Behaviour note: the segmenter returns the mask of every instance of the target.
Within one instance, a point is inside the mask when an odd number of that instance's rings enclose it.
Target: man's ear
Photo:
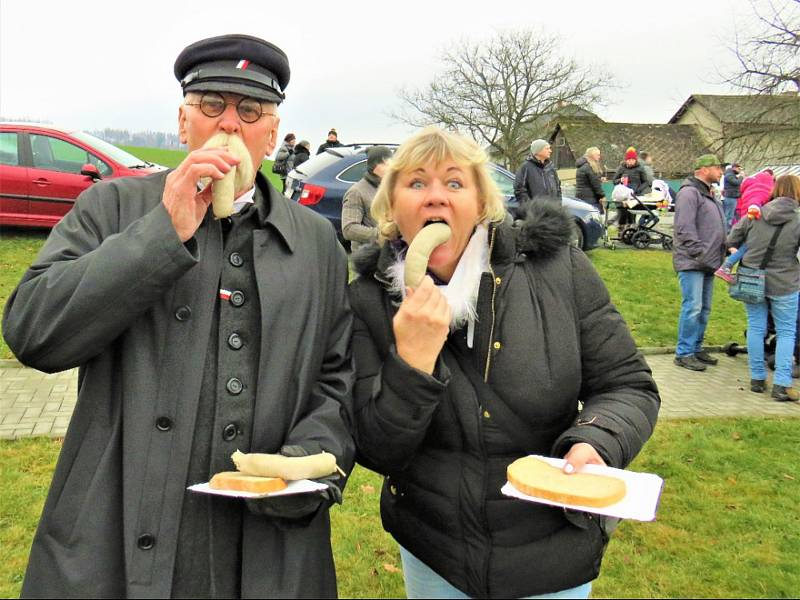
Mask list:
[[[185,106],[181,104],[178,111],[179,140],[181,144],[187,144],[188,139],[188,135],[186,131],[186,119]]]
[[[276,116],[273,120],[273,126],[268,130],[267,134],[267,138],[266,151],[265,155],[268,156],[272,154],[277,144],[278,138],[278,133],[280,121],[280,117]]]

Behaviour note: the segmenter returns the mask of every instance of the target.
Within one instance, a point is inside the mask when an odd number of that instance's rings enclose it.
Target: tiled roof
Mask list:
[[[756,123],[785,124],[790,121],[796,124],[800,121],[800,95],[792,93],[773,95],[710,95],[696,94],[689,97],[671,119],[668,123],[674,123],[690,108],[691,104],[695,102],[703,106],[724,124],[743,123]]]
[[[696,126],[692,125],[616,123],[578,119],[559,119],[550,136],[550,140],[555,140],[558,133],[562,134],[575,159],[580,158],[588,147],[597,146],[602,152],[603,162],[610,171],[614,171],[622,161],[628,147],[633,146],[640,152],[645,151],[654,156],[654,170],[667,177],[684,175],[692,172],[695,159],[708,151]],[[568,165],[557,165],[564,168]]]

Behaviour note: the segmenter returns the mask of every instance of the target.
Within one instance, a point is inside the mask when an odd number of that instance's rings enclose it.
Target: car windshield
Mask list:
[[[153,165],[149,163],[109,143],[84,132],[74,132],[73,136],[108,156],[124,166],[128,168],[145,168]]]

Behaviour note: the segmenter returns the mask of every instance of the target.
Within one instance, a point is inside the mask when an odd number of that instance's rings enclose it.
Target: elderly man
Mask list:
[[[517,172],[514,185],[514,193],[517,200],[520,204],[530,200],[547,200],[556,202],[561,206],[561,183],[555,168],[549,160],[552,152],[551,145],[543,139],[537,139],[531,143],[529,156]]]
[[[341,224],[343,237],[351,242],[351,249],[353,253],[363,245],[367,245],[377,240],[378,234],[377,223],[372,217],[370,213],[371,206],[386,167],[386,160],[392,155],[392,151],[384,146],[372,146],[367,152],[367,171],[361,179],[348,189],[344,196],[342,210]]]
[[[673,265],[679,280],[682,297],[675,362],[677,366],[696,371],[705,371],[708,365],[716,365],[718,361],[703,350],[702,344],[711,308],[714,280],[714,271],[722,264],[725,254],[725,242],[726,232],[724,212],[721,203],[715,198],[711,185],[721,177],[721,165],[716,156],[709,154],[696,159],[694,176],[688,177],[682,184],[677,196],[674,223]]]
[[[353,377],[349,346],[351,319],[346,294],[347,264],[332,227],[323,218],[284,198],[259,174],[238,183],[232,215],[215,220],[209,209],[215,184],[235,166],[256,169],[277,144],[279,119],[277,111],[290,77],[287,57],[277,46],[251,36],[227,35],[198,41],[182,51],[174,66],[186,99],[177,111],[180,136],[190,153],[176,169],[148,177],[118,179],[90,187],[52,232],[38,258],[8,301],[2,329],[10,347],[22,362],[49,373],[80,366],[78,400],[33,544],[22,593],[26,597],[317,597],[337,594],[329,536],[329,504],[341,498],[342,481],[331,478],[324,492],[247,501],[186,491],[189,485],[205,482],[216,472],[233,470],[230,454],[237,450],[301,456],[327,450],[348,473],[355,455],[349,428]]]

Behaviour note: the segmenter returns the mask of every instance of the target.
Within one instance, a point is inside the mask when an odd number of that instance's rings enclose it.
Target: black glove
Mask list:
[[[340,478],[337,472],[325,478],[315,480],[328,485],[326,489],[317,492],[296,494],[289,495],[246,500],[247,507],[252,514],[277,519],[296,521],[303,519],[306,523],[311,521],[313,517],[323,506],[327,509],[333,502],[342,503],[342,492],[338,485],[333,482]],[[297,457],[309,455],[308,451],[297,445],[283,446],[280,451],[282,455],[290,457]]]

